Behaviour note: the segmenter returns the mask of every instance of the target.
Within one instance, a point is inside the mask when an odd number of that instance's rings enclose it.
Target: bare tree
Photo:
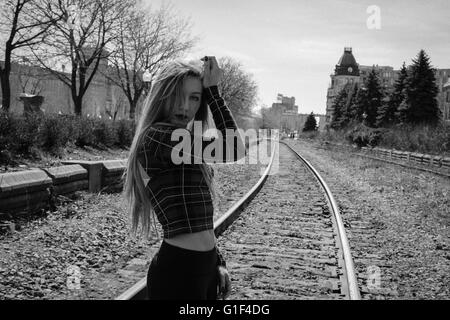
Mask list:
[[[122,96],[124,95],[120,95],[113,100],[111,104],[106,106],[105,108],[105,112],[114,122],[116,118],[118,113],[123,109],[125,108],[126,102],[124,97]]]
[[[104,75],[122,89],[129,102],[129,118],[134,119],[137,104],[146,86],[143,80],[143,72],[148,72],[151,77],[155,75],[164,62],[178,57],[193,46],[196,40],[190,34],[191,25],[189,21],[175,16],[166,5],[154,11],[142,10],[138,7],[127,15],[122,15],[117,23],[117,35],[112,42],[113,53],[108,57],[112,68]]]
[[[30,0],[0,0],[0,40],[2,44],[1,56],[5,60],[0,66],[0,76],[2,92],[2,103],[3,109],[9,111],[11,99],[10,77],[11,69],[11,64],[14,52],[23,49],[33,47],[39,44],[45,39],[52,24],[56,23],[61,17],[57,15],[43,19],[39,19],[35,14],[35,7],[36,1]]]
[[[256,83],[253,79],[253,76],[245,71],[239,62],[229,57],[224,57],[219,59],[219,65],[224,70],[224,74],[220,83],[219,86],[223,97],[228,104],[233,113],[243,116],[247,116],[251,115],[252,109],[257,103],[258,93],[257,94],[258,88]]]
[[[28,60],[24,57],[22,57],[22,61],[19,65],[18,72],[19,83],[22,89],[22,93],[28,93],[32,95],[38,95],[42,92],[41,80],[43,75],[36,71],[36,66],[30,65]]]
[[[98,71],[100,64],[105,62],[109,55],[108,48],[116,33],[115,28],[121,15],[126,15],[129,8],[133,6],[135,1],[129,0],[41,0],[37,5],[36,15],[43,19],[49,19],[54,21],[51,34],[47,36],[39,47],[32,50],[33,56],[38,62],[42,66],[70,88],[75,108],[75,114],[82,115],[83,98]],[[63,67],[67,66],[69,73],[60,72]],[[55,20],[55,17],[63,17],[59,20]]]

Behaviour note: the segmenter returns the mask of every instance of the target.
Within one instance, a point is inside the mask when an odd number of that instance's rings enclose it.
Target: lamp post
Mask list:
[[[146,70],[143,74],[142,76],[144,84],[144,94],[147,95],[149,93],[150,85],[152,78],[152,76],[148,70]]]
[[[146,97],[149,94],[152,77],[151,73],[147,69],[142,75],[143,86],[143,90],[142,93],[144,96],[144,101]],[[138,103],[136,107],[134,118],[135,122],[137,123],[140,116],[141,110],[140,111],[142,103]]]

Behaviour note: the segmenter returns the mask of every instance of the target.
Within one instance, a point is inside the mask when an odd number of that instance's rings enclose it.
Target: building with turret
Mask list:
[[[326,123],[328,124],[331,122],[334,111],[333,106],[333,102],[335,98],[344,87],[348,84],[353,85],[360,82],[360,70],[355,58],[352,52],[352,48],[346,47],[343,54],[335,67],[334,74],[330,75],[331,79],[331,83],[328,89],[327,95],[326,116]]]

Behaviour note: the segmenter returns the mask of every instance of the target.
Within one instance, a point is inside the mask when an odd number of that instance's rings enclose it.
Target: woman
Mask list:
[[[129,201],[132,220],[132,228],[135,233],[139,226],[144,234],[149,235],[152,230],[156,231],[155,215],[163,230],[163,241],[148,270],[147,283],[149,299],[215,299],[228,297],[231,289],[230,280],[225,261],[217,248],[213,225],[213,209],[212,198],[214,191],[211,172],[203,159],[198,163],[199,152],[187,154],[189,160],[177,165],[173,160],[174,156],[188,151],[177,149],[178,141],[172,141],[172,133],[176,130],[186,130],[201,122],[204,132],[211,127],[208,123],[208,107],[222,139],[224,160],[236,161],[238,148],[243,148],[239,134],[232,146],[226,143],[226,129],[237,129],[235,121],[220,95],[217,86],[222,76],[222,71],[219,67],[215,57],[204,57],[202,67],[196,64],[177,61],[167,64],[159,73],[144,104],[141,118],[138,124],[129,155],[125,176],[124,192]],[[211,143],[216,140],[201,142],[202,151]],[[191,132],[187,131],[191,138],[197,138]],[[231,151],[234,156],[226,158]]]

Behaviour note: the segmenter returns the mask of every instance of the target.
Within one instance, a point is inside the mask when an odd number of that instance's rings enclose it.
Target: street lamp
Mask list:
[[[146,70],[143,74],[142,76],[144,84],[144,92],[146,96],[149,93],[150,85],[152,78],[152,76],[148,70]]]
[[[142,74],[143,88],[143,92],[142,92],[145,101],[145,99],[149,93],[152,79],[152,74],[146,69],[144,73]],[[136,107],[136,110],[134,110],[134,120],[137,122],[141,112],[141,103],[138,103]]]

